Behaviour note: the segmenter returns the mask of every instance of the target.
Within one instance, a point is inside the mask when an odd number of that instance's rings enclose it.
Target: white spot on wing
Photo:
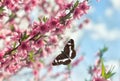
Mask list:
[[[69,57],[69,59],[72,55],[72,51],[71,46],[69,47],[70,51],[69,54],[70,52]]]
[[[68,60],[72,60],[69,58],[64,59],[58,60],[58,62],[64,62]]]

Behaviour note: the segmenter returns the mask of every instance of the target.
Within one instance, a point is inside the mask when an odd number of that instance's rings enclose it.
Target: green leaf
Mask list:
[[[10,15],[9,16],[10,19],[14,19],[16,16],[17,15],[13,13]]]
[[[10,29],[12,32],[16,30],[15,29],[13,25],[12,26],[11,24]]]
[[[39,61],[44,64],[44,61],[40,59]]]
[[[44,16],[43,19],[44,23],[45,22],[47,21],[47,17]]]
[[[28,36],[26,31],[25,31],[22,36],[21,39],[22,41],[26,40],[29,36],[29,34]]]
[[[105,45],[104,48],[102,50],[103,53],[107,51],[108,49]]]
[[[34,39],[35,40],[37,40],[42,36],[39,34],[35,36]]]
[[[102,61],[102,77],[105,78],[106,72],[105,67],[103,61],[104,60],[100,60]]]
[[[67,66],[68,71],[69,70],[71,69],[71,65],[69,63]]]
[[[5,10],[3,6],[1,6],[0,9],[0,14]]]
[[[29,61],[34,62],[34,52],[32,51],[30,52],[29,53]]]
[[[70,15],[75,9],[78,5],[79,3],[79,1],[77,0],[70,11],[71,12],[67,14]]]
[[[109,72],[108,72],[105,77],[105,79],[107,79],[113,76],[115,73]]]
[[[105,67],[102,59],[102,77],[107,80],[108,79],[114,75],[116,73],[111,72],[114,70],[112,69],[111,69],[106,73]]]
[[[79,2],[78,0],[77,0],[74,5],[73,8],[76,8],[78,6]]]
[[[41,20],[42,19],[38,18],[39,22],[41,22]]]
[[[108,50],[108,47],[104,46],[104,48],[100,49],[100,58],[102,58],[104,53]]]
[[[105,78],[107,79],[111,77],[116,73],[114,72],[112,72],[114,68],[115,67],[111,68],[106,74],[106,77]]]
[[[13,48],[16,48],[17,43],[15,42],[14,41]]]

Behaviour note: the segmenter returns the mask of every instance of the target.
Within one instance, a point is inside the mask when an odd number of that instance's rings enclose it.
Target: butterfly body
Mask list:
[[[74,40],[72,39],[70,39],[65,46],[63,51],[56,57],[52,63],[52,65],[55,65],[53,66],[58,65],[62,65],[60,64],[66,65],[70,64],[72,59],[75,58],[76,54],[76,51],[74,49]]]

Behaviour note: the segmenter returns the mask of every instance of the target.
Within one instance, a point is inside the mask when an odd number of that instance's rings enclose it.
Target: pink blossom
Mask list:
[[[45,41],[41,39],[39,40],[35,43],[37,47],[41,48],[44,47],[45,43]]]
[[[0,24],[0,31],[3,27],[3,25],[1,21]],[[0,18],[1,18],[1,17],[0,16]]]
[[[83,28],[83,24],[80,24],[79,27],[79,29],[82,29]]]
[[[4,0],[3,4],[4,2],[4,5],[8,5],[7,6],[11,4],[11,0]]]
[[[51,18],[48,22],[51,28],[53,28],[57,26],[58,26],[59,20],[55,18]]]
[[[39,62],[37,64],[38,69],[39,68],[43,68],[43,64]]]
[[[5,5],[11,10],[15,12],[18,11],[19,7],[17,3],[17,1],[15,5],[15,1],[9,0],[4,0],[3,3]]]
[[[9,71],[7,72],[13,73],[17,71],[17,65],[14,64],[10,64],[10,66],[9,64],[7,68],[6,66],[6,71]]]
[[[48,26],[50,25],[44,24],[40,24],[39,29],[40,33],[42,33],[43,34],[48,32],[50,27]]]
[[[63,33],[63,29],[61,28],[54,28],[56,29],[52,30],[52,34],[54,35],[57,35]]]
[[[32,6],[36,6],[38,2],[38,0],[31,0],[31,2]]]
[[[65,0],[55,0],[56,4],[59,5],[60,9],[63,9],[63,5],[65,2]]]
[[[52,67],[50,67],[52,66],[48,67],[48,72],[51,72],[52,71]]]
[[[0,51],[0,60],[3,59],[4,53],[5,52]]]
[[[7,13],[3,12],[1,13],[0,14],[0,19],[2,19],[7,15],[5,14]],[[1,28],[1,23],[0,25],[0,30]]]
[[[46,0],[41,0],[39,4],[39,5],[45,13],[49,13],[48,12],[47,8],[51,6],[50,5]]]
[[[0,81],[3,81],[4,77],[3,73],[0,72]]]
[[[75,62],[71,65],[73,66],[77,66],[84,58],[84,56],[79,57],[76,61],[75,59]]]
[[[86,11],[89,10],[90,6],[88,6],[88,1],[84,0],[86,1],[83,1],[83,2],[78,5],[80,6],[78,6],[80,10],[82,10],[85,15],[86,13]]]
[[[64,6],[65,9],[69,9],[73,6],[73,2],[66,4]]]
[[[77,8],[75,10],[73,14],[74,19],[75,18],[79,18],[83,15],[87,13],[87,9],[88,11],[90,7],[88,6],[88,2],[86,0],[82,2],[81,2]]]
[[[100,76],[101,74],[101,68],[100,68],[96,66],[95,65],[92,71],[93,74],[94,72],[94,75]]]
[[[95,79],[94,77],[92,81],[108,81],[110,80],[105,80],[105,79],[100,77],[96,77]]]
[[[35,76],[38,75],[38,70],[33,70],[33,73]]]
[[[97,66],[101,63],[101,59],[99,58],[97,58],[95,62],[95,66]]]
[[[49,47],[45,47],[45,51],[46,50],[48,54],[52,52],[52,49]]]
[[[13,0],[17,3],[21,0]]]
[[[81,10],[78,8],[76,8],[73,14],[73,17],[76,18],[80,18],[83,14],[82,10]]]
[[[0,35],[0,39],[5,39],[5,35],[1,34]]]
[[[84,22],[86,24],[87,24],[91,21],[89,19],[85,19]]]
[[[31,11],[31,7],[27,5],[26,4],[24,8],[26,12],[30,12]]]
[[[57,36],[51,36],[50,39],[50,43],[52,44],[57,43],[58,39]]]
[[[46,57],[48,55],[46,51],[45,50],[44,48],[40,54],[40,57]]]
[[[19,49],[20,50],[30,50],[30,47],[27,41],[22,41],[24,42],[21,42]]]

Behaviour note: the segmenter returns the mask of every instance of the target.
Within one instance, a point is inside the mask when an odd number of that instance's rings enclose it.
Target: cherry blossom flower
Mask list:
[[[51,36],[50,39],[50,43],[53,44],[57,43],[58,40],[57,36]]]
[[[41,40],[36,41],[36,46],[40,48],[44,47],[45,43],[44,40],[40,39]]]
[[[85,11],[89,10],[90,6],[88,6],[88,1],[84,0],[86,1],[81,2],[78,7],[80,7],[78,8],[84,12],[82,13],[86,13],[84,14],[88,13]]]
[[[54,27],[58,26],[59,20],[55,18],[51,18],[48,22],[48,23],[51,29],[52,28],[56,28]]]
[[[38,71],[36,70],[34,70],[33,73],[35,76],[38,75]]]
[[[30,48],[29,43],[28,45],[27,41],[23,41],[25,42],[22,42],[20,47],[18,48],[21,50],[29,50]]]
[[[46,52],[49,54],[53,51],[52,50],[51,48],[47,46],[48,47],[45,47]]]
[[[40,31],[39,29],[40,33],[44,34],[44,33],[48,32],[50,27],[46,24],[42,24],[38,27],[40,27]]]

